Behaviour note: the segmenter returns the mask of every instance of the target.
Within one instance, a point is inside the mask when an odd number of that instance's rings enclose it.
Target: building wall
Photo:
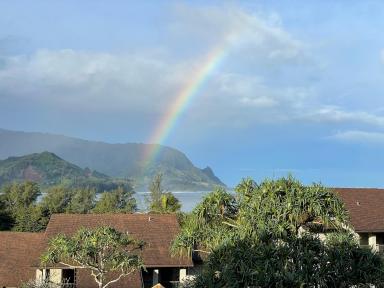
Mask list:
[[[79,288],[98,288],[98,285],[95,280],[93,276],[91,276],[91,271],[87,269],[78,269],[77,272],[76,277],[77,275],[77,281],[76,286]],[[124,277],[117,282],[112,284],[107,287],[114,288],[126,287],[133,288],[141,288],[141,276],[137,274],[139,274],[139,272],[135,272],[135,275],[130,275],[126,277]]]

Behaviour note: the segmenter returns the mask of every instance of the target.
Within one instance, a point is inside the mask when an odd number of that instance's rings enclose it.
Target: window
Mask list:
[[[62,272],[62,287],[65,288],[70,288],[75,287],[76,283],[76,273],[75,269],[63,269]]]

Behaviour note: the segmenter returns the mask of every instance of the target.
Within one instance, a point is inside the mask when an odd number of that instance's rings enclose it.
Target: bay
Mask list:
[[[181,191],[179,192],[175,191],[177,192],[172,192],[174,195],[180,202],[182,206],[180,211],[186,212],[190,212],[203,198],[205,196],[211,192],[209,191],[193,191],[195,192]],[[138,208],[141,211],[145,211],[147,206],[147,202],[146,200],[149,196],[150,192],[136,192],[134,196],[135,196],[137,202]]]

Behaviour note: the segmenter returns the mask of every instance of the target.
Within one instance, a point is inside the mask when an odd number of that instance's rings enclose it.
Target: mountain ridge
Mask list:
[[[62,185],[75,188],[84,187],[94,188],[97,192],[101,192],[105,190],[110,190],[122,185],[129,185],[129,181],[122,179],[113,179],[108,176],[88,168],[83,169],[62,159],[53,153],[45,151],[41,153],[35,153],[18,157],[16,156],[9,157],[4,160],[0,160],[0,187],[13,182],[31,181],[39,183],[42,189],[56,185]]]
[[[186,191],[209,190],[216,186],[226,186],[223,182],[210,171],[195,167],[190,159],[182,152],[174,148],[157,144],[129,143],[110,143],[99,141],[86,140],[78,138],[48,133],[16,131],[0,129],[0,160],[10,156],[20,156],[47,151],[54,153],[61,158],[82,168],[88,167],[95,170],[112,177],[128,178],[132,179],[136,190],[141,191],[146,191],[149,183],[155,174],[159,173],[163,173],[164,185],[165,188],[173,191]],[[159,151],[149,165],[143,166],[143,156],[147,151],[155,148]]]

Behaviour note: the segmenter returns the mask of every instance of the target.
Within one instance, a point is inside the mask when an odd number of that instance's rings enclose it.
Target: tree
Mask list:
[[[41,195],[41,193],[38,184],[33,182],[28,181],[23,183],[15,183],[8,185],[3,189],[4,197],[4,202],[6,206],[12,209],[19,208],[25,208],[35,203],[37,197]]]
[[[96,204],[95,208],[93,210],[94,213],[132,213],[137,210],[137,206],[135,198],[133,196],[134,192],[126,189],[122,187],[118,187],[117,189],[110,191],[102,193],[100,199]]]
[[[71,238],[64,235],[58,235],[51,240],[47,249],[42,256],[41,259],[43,265],[54,264],[59,263],[74,269],[89,269],[99,288],[105,288],[126,276],[139,269],[145,268],[141,258],[138,253],[144,246],[143,242],[134,239],[127,234],[124,234],[110,227],[100,227],[93,229],[89,229],[83,228],[77,231]]]
[[[180,211],[181,205],[176,197],[172,193],[165,190],[162,185],[162,174],[157,174],[154,178],[150,184],[149,189],[150,193],[149,202],[149,211],[153,213],[174,213]]]
[[[94,189],[90,188],[79,188],[75,190],[74,189],[73,195],[69,204],[69,205],[66,210],[70,213],[85,214],[89,213],[95,206],[96,193]]]
[[[22,232],[39,232],[44,230],[49,220],[49,218],[45,216],[40,206],[38,205],[31,205],[27,207],[22,209],[19,208],[16,212],[14,223],[12,230]]]
[[[305,186],[290,176],[272,181],[267,179],[259,185],[251,179],[245,179],[236,188],[236,198],[224,191],[216,191],[206,196],[203,200],[182,223],[181,231],[172,244],[173,253],[204,253],[205,261],[203,272],[194,283],[194,287],[348,287],[382,283],[384,272],[383,260],[371,251],[359,248],[356,242],[348,236],[350,231],[347,213],[342,201],[330,190],[318,184]],[[333,230],[333,237],[339,240],[320,241],[317,234]],[[365,275],[364,277],[352,277],[352,274]]]
[[[10,230],[11,229],[13,224],[13,220],[11,215],[9,212],[9,211],[5,205],[4,201],[1,196],[3,195],[0,195],[0,231],[6,230]]]
[[[233,233],[233,226],[226,224],[236,218],[238,209],[235,197],[227,192],[222,188],[217,188],[211,193],[205,196],[201,202],[193,209],[192,213],[186,216],[181,223],[181,232],[172,244],[172,249],[175,254],[185,254],[190,255],[194,252],[205,253],[210,253],[227,238],[231,238]]]
[[[232,243],[225,243],[208,256],[202,273],[193,284],[194,288],[217,287],[226,287],[230,288],[243,287],[332,287],[371,287],[368,285],[375,285],[375,287],[383,287],[384,266],[380,255],[372,253],[369,249],[359,247],[355,241],[343,241],[326,245],[315,236],[311,235],[305,235],[301,237],[293,237],[279,244],[272,242],[256,242],[245,239],[236,241]]]
[[[52,215],[54,213],[64,213],[68,208],[71,202],[74,193],[66,187],[62,186],[58,185],[60,186],[54,186],[48,189],[48,190],[41,202],[41,206],[43,210],[45,210],[48,215]]]
[[[181,205],[178,199],[170,192],[166,192],[161,195],[161,204],[160,209],[159,211],[155,211],[153,212],[166,213],[174,213],[180,211],[181,207]]]
[[[43,230],[45,226],[45,220],[42,211],[36,201],[41,194],[38,184],[33,182],[26,182],[22,183],[15,183],[5,186],[1,200],[3,208],[3,219],[7,222],[1,225],[16,231],[29,232],[37,232]]]

